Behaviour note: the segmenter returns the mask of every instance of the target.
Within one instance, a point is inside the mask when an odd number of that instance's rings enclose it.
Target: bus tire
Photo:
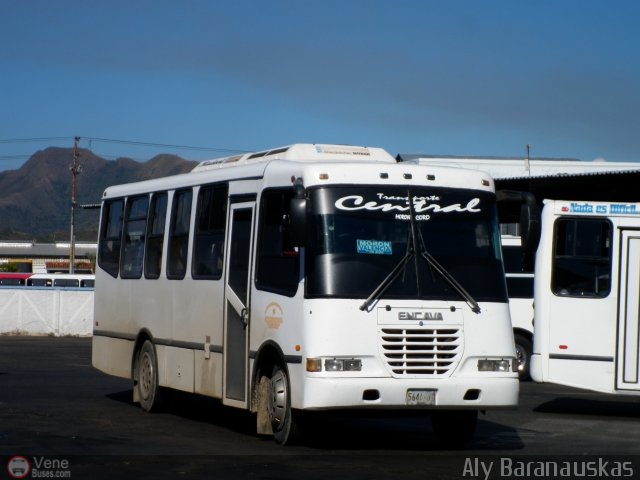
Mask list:
[[[434,411],[431,416],[432,428],[438,442],[444,447],[450,449],[455,449],[462,448],[470,442],[475,432],[478,412],[477,410],[443,410],[441,411]]]
[[[514,334],[514,338],[516,351],[516,359],[518,363],[518,375],[520,380],[530,380],[530,363],[532,352],[532,343],[528,338],[520,334]]]
[[[140,405],[147,412],[157,411],[160,407],[161,403],[161,394],[158,379],[157,358],[154,346],[149,340],[146,340],[139,351],[136,363],[136,370],[135,375],[136,381],[134,386],[137,390],[137,398],[139,399]]]
[[[298,426],[295,421],[291,405],[291,397],[289,380],[286,371],[283,367],[276,365],[273,369],[269,384],[268,401],[267,405],[269,418],[275,440],[278,444],[282,445],[295,443],[299,436]]]

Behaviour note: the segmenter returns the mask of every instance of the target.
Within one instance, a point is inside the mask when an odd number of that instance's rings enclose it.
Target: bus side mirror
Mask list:
[[[289,238],[292,246],[299,247],[303,247],[306,243],[306,229],[307,209],[306,192],[301,182],[296,182],[294,185],[294,196],[291,200],[289,211],[289,223],[288,227],[289,231]]]
[[[525,254],[535,254],[540,240],[541,231],[540,222],[540,212],[538,207],[535,203],[535,201],[531,202],[528,201],[521,206],[520,215],[520,233],[522,249]]]

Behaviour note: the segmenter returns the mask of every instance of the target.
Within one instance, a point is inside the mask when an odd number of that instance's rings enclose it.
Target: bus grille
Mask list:
[[[418,329],[414,328],[382,328],[380,332],[382,350],[388,366],[394,375],[405,376],[445,376],[454,368],[462,351],[462,345],[461,328],[435,328]]]

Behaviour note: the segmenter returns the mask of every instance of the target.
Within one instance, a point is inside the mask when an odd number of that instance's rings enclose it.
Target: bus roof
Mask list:
[[[263,181],[263,187],[290,184],[295,176],[302,178],[305,186],[333,184],[374,184],[425,185],[494,191],[494,184],[489,174],[476,170],[439,166],[423,166],[410,162],[399,163],[384,150],[379,148],[331,145],[296,144],[291,146],[250,154],[203,162],[191,172],[173,176],[108,187],[103,194],[103,199],[150,193],[159,191],[186,188],[196,185],[226,181]]]
[[[50,279],[60,279],[64,278],[73,279],[91,279],[95,278],[95,274],[84,274],[76,273],[78,274],[62,273],[40,273],[36,274],[29,274],[29,277],[33,279],[45,278]]]
[[[214,159],[201,162],[192,170],[193,172],[234,166],[249,163],[264,162],[272,160],[293,160],[301,162],[359,161],[370,162],[397,163],[395,158],[381,148],[342,145],[322,144],[295,144],[258,152]]]

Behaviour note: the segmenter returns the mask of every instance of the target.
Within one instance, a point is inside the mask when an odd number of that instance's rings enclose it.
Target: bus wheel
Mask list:
[[[464,447],[470,442],[475,432],[478,414],[477,410],[444,410],[442,411],[433,411],[431,418],[433,431],[438,441],[446,448],[451,448],[455,449]]]
[[[268,401],[268,412],[275,440],[279,445],[291,444],[298,438],[298,428],[294,420],[291,405],[291,400],[288,377],[284,369],[277,364],[273,370],[269,384]]]
[[[532,344],[530,340],[524,336],[516,333],[514,336],[516,352],[516,359],[518,363],[518,374],[520,380],[528,380],[530,377],[530,362],[532,351]]]
[[[150,412],[158,409],[161,402],[160,387],[159,389],[157,366],[157,358],[153,344],[148,340],[146,340],[139,352],[136,364],[136,383],[134,387],[138,389],[138,397],[142,408],[146,411]]]

